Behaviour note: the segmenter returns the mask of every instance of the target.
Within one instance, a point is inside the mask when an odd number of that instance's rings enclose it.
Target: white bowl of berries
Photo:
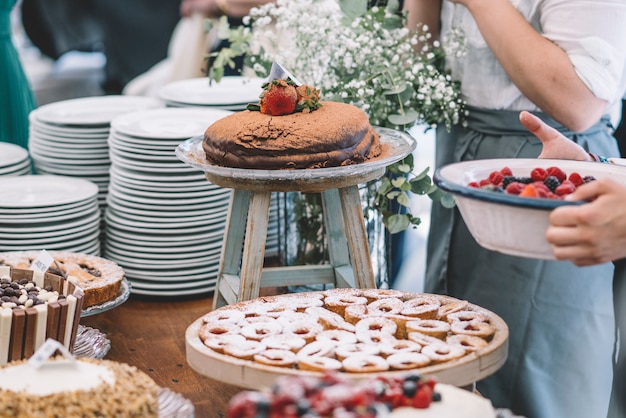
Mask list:
[[[610,164],[564,160],[538,159],[488,159],[454,163],[440,168],[435,172],[434,181],[439,188],[454,195],[459,210],[471,234],[480,245],[488,249],[510,255],[543,259],[554,259],[552,249],[545,237],[550,211],[559,206],[584,204],[585,202],[563,201],[564,196],[574,191],[580,184],[600,178],[609,177],[626,184],[626,167]]]

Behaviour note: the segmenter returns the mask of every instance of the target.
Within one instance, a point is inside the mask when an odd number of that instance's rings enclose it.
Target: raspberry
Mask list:
[[[533,185],[537,191],[543,191],[541,192],[547,193],[550,191],[548,187],[545,185],[543,181],[537,181],[530,184]]]
[[[494,171],[490,173],[488,178],[490,182],[494,185],[498,185],[501,184],[504,176],[498,171]]]
[[[512,172],[510,168],[508,167],[503,167],[500,171],[500,173],[504,176],[512,176]]]
[[[515,195],[519,195],[526,186],[524,183],[517,182],[513,182],[508,185],[505,190],[506,192],[507,193]]]
[[[480,184],[479,183],[474,181],[475,182],[472,182],[468,183],[468,187],[475,188],[480,188]]]
[[[549,176],[553,176],[557,178],[561,183],[567,179],[567,175],[566,174],[563,170],[558,167],[554,166],[547,168],[547,172]]]
[[[572,183],[568,181],[564,181],[561,185],[556,188],[555,193],[556,194],[560,196],[564,196],[564,195],[572,193],[576,190],[576,186]]]
[[[554,192],[555,190],[561,183],[555,176],[548,176],[543,182],[548,188],[551,192]]]
[[[583,179],[580,175],[580,174],[576,172],[572,172],[569,176],[568,180],[573,183],[577,187],[584,183]]]
[[[413,408],[424,409],[429,407],[432,399],[432,390],[429,385],[421,385],[413,399]]]
[[[547,171],[542,168],[536,168],[531,171],[531,173],[530,177],[531,177],[533,181],[539,181],[543,182],[548,175]]]
[[[489,179],[483,179],[479,181],[479,186],[482,187],[489,185],[491,185],[491,181],[490,183]]]

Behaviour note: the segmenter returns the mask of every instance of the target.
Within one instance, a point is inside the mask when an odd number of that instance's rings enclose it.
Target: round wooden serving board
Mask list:
[[[222,382],[245,388],[258,390],[272,385],[279,376],[296,375],[321,376],[322,372],[305,371],[294,368],[274,367],[216,352],[206,346],[199,337],[199,332],[204,323],[204,315],[195,321],[186,329],[186,351],[187,361],[194,370],[201,374]],[[508,327],[502,319],[492,312],[470,303],[466,309],[478,312],[488,316],[490,324],[495,328],[495,333],[486,346],[474,352],[452,361],[409,370],[380,372],[376,373],[357,373],[339,372],[343,376],[357,380],[370,378],[374,375],[404,375],[410,372],[435,376],[438,382],[459,386],[469,385],[494,373],[501,367],[507,357]],[[407,292],[403,292],[403,301],[424,295],[436,297],[445,303],[459,300],[444,296]],[[223,307],[218,310],[235,309],[245,309],[247,304],[258,301],[254,299]],[[269,302],[280,301],[281,295],[258,298]],[[312,294],[321,292],[308,292]]]

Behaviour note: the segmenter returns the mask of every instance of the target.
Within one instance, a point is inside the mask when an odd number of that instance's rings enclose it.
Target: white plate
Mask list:
[[[127,195],[121,194],[114,191],[110,191],[107,197],[107,202],[117,206],[122,211],[126,207],[142,210],[146,210],[150,212],[159,211],[165,211],[163,216],[181,216],[181,215],[174,215],[180,211],[191,212],[195,214],[206,214],[208,212],[221,214],[227,212],[228,199],[224,199],[216,202],[207,202],[192,204],[184,204],[180,203],[168,204],[160,204],[162,201],[154,200],[145,200],[141,202],[137,202],[133,197],[129,199]],[[166,212],[173,212],[171,213],[165,213]]]
[[[206,286],[210,283],[215,284],[215,277],[207,277],[196,280],[177,280],[157,282],[147,281],[143,281],[139,279],[133,279],[133,289],[136,286],[144,290],[176,290],[176,291]]]
[[[51,163],[43,161],[37,158],[33,158],[35,168],[37,173],[73,177],[101,176],[109,173],[110,164],[96,165],[69,165],[57,163]]]
[[[91,199],[88,204],[74,207],[59,209],[50,209],[49,211],[33,213],[11,213],[11,214],[0,212],[0,224],[19,224],[24,225],[36,223],[42,223],[51,224],[55,222],[61,221],[74,218],[84,213],[91,213],[99,207],[97,199]]]
[[[53,156],[58,155],[64,158],[69,157],[83,156],[85,158],[101,158],[108,157],[109,149],[108,145],[105,142],[104,146],[98,144],[98,147],[91,147],[92,144],[79,144],[63,145],[58,143],[53,145],[31,141],[29,145],[31,150],[34,150],[43,155]]]
[[[177,278],[175,279],[181,281],[190,280],[188,281],[206,279],[208,278],[215,279],[218,268],[218,266],[216,265],[203,266],[199,268],[189,269],[182,269],[175,271],[169,269],[164,271],[160,269],[150,269],[146,268],[140,269],[136,269],[132,266],[126,265],[122,262],[118,262],[123,268],[131,282],[133,277],[141,280],[154,281],[167,281],[168,277]],[[108,259],[115,260],[113,257],[107,256]]]
[[[157,217],[163,220],[163,222],[177,222],[182,219],[197,217],[201,217],[203,219],[215,219],[218,214],[201,209],[189,211],[166,212],[158,210],[153,210],[149,208],[145,207],[134,208],[127,205],[122,201],[117,201],[108,194],[106,203],[109,208],[119,213],[130,213],[130,214],[142,217]]]
[[[0,231],[0,237],[7,238],[19,238],[24,234],[51,233],[57,236],[60,230],[61,233],[68,232],[72,229],[81,227],[92,224],[98,221],[101,215],[97,207],[95,207],[89,212],[75,214],[70,220],[50,222],[46,221],[33,223],[24,222],[16,227],[10,227],[3,225]]]
[[[117,228],[129,231],[135,231],[141,233],[151,233],[167,235],[175,235],[193,233],[197,231],[198,227],[191,227],[187,228],[181,227],[172,229],[170,228],[154,227],[141,222],[136,222],[130,221],[116,215],[108,209],[105,214],[105,219],[108,225],[115,225]],[[210,231],[223,230],[225,225],[226,215],[222,218],[217,220],[213,223],[204,225],[202,229],[208,232]]]
[[[146,162],[135,159],[130,159],[111,153],[110,156],[111,162],[120,166],[151,173],[164,174],[171,174],[178,175],[187,173],[190,174],[197,172],[194,168],[179,162],[152,162],[150,161]]]
[[[35,110],[37,120],[53,124],[72,125],[108,125],[113,118],[122,114],[145,109],[149,109],[163,107],[162,101],[147,97],[114,95],[109,95],[105,96],[89,97],[75,99],[65,100],[44,105]]]
[[[114,147],[110,147],[110,155],[131,161],[136,161],[149,164],[154,163],[161,164],[165,163],[169,165],[178,165],[179,161],[175,154],[175,147],[172,147],[169,153],[164,153],[163,155],[145,154],[141,153],[141,149],[137,151],[131,148],[122,149]]]
[[[177,199],[210,197],[217,200],[230,198],[230,189],[210,189],[207,184],[200,184],[205,188],[198,188],[190,190],[182,190],[179,188],[170,187],[162,188],[158,187],[158,182],[155,186],[148,188],[144,188],[131,183],[127,184],[124,180],[114,176],[109,180],[109,188],[119,190],[126,194],[150,198],[163,199]]]
[[[221,252],[211,254],[209,252],[205,255],[191,259],[187,259],[183,256],[177,259],[166,260],[164,259],[158,260],[139,257],[135,257],[131,254],[127,256],[119,252],[107,245],[105,251],[110,257],[114,257],[116,261],[138,269],[150,269],[164,271],[168,273],[178,271],[184,271],[193,267],[202,266],[214,266],[216,272],[218,266]]]
[[[19,208],[46,207],[77,202],[85,200],[97,195],[98,191],[97,185],[87,180],[71,177],[47,175],[30,175],[10,178],[0,178],[0,214],[3,208]]]
[[[107,240],[114,240],[118,242],[125,242],[136,243],[136,245],[148,248],[159,247],[166,247],[171,246],[173,252],[176,248],[183,247],[190,245],[196,245],[208,242],[222,241],[223,231],[205,232],[207,231],[199,231],[189,234],[182,234],[174,236],[165,236],[159,233],[149,233],[138,235],[135,233],[129,233],[125,230],[117,228],[115,225],[108,224],[104,227]]]
[[[210,282],[205,285],[199,285],[196,289],[182,290],[162,290],[158,291],[150,290],[146,290],[139,287],[133,287],[132,293],[135,294],[148,296],[171,297],[196,295],[207,294],[215,290],[215,283]]]
[[[0,170],[6,167],[14,166],[24,162],[24,161],[28,160],[28,151],[25,149],[15,144],[3,142],[0,142]]]
[[[181,103],[173,101],[164,101],[168,108],[190,108],[203,109],[212,108],[230,111],[235,112],[246,110],[247,106],[250,102],[231,105],[205,105],[197,104]]]
[[[152,144],[148,145],[134,143],[116,135],[111,135],[108,140],[109,149],[120,150],[128,152],[137,153],[142,155],[169,156],[176,147],[172,147],[172,144],[176,141],[167,142],[163,144],[156,145]]]
[[[122,176],[127,179],[132,179],[140,181],[146,181],[152,183],[156,182],[181,183],[185,184],[189,183],[193,184],[197,184],[201,182],[207,182],[203,173],[196,171],[192,171],[186,174],[150,173],[143,171],[121,166],[117,164],[112,164],[110,171],[111,175],[115,173]]]
[[[222,206],[227,206],[230,195],[226,190],[220,194],[212,194],[208,193],[197,197],[185,196],[185,193],[176,194],[170,193],[163,195],[155,193],[151,193],[147,196],[141,196],[133,190],[127,190],[123,188],[119,188],[114,184],[109,186],[109,194],[113,194],[117,197],[126,201],[147,205],[151,207],[155,205],[160,206],[166,206],[169,208],[175,207],[178,209],[189,207],[196,207],[200,209],[217,207]]]
[[[133,136],[129,136],[115,131],[109,136],[109,143],[112,148],[119,148],[124,149],[128,148],[141,149],[164,151],[171,151],[172,147],[184,140],[178,139],[160,139],[142,138]]]
[[[260,78],[253,78],[237,76],[226,76],[218,83],[213,83],[209,86],[209,79],[205,77],[176,81],[168,84],[161,88],[158,92],[159,97],[163,100],[181,104],[202,105],[210,105],[214,106],[223,105],[240,105],[246,103],[258,103],[260,95],[262,91],[262,86],[267,80]]]
[[[43,240],[39,242],[30,241],[17,243],[8,245],[5,241],[0,242],[0,251],[28,251],[41,249],[61,251],[66,251],[83,252],[76,249],[86,246],[92,246],[99,242],[100,231],[99,230],[88,236],[81,236],[74,239],[67,239],[63,236],[56,240]]]
[[[207,127],[217,120],[229,115],[233,112],[217,109],[168,108],[141,111],[119,116],[112,120],[111,127],[117,131],[127,135],[143,138],[166,139],[174,139],[172,138],[184,139],[203,134]]]
[[[31,163],[29,159],[28,159],[16,164],[10,166],[0,167],[0,176],[9,175],[16,173],[28,173],[31,169]]]
[[[33,148],[31,151],[31,155],[34,161],[38,164],[57,165],[69,167],[84,166],[88,168],[109,165],[111,161],[108,155],[104,154],[101,158],[91,158],[87,156],[80,158],[80,154],[73,158],[69,155],[61,157],[55,157],[44,151],[45,152],[40,153],[38,148]],[[79,171],[82,168],[78,167]]]
[[[183,193],[201,193],[212,194],[217,196],[221,195],[224,189],[220,189],[211,183],[205,181],[201,182],[189,182],[181,183],[181,186],[176,187],[176,183],[139,181],[122,177],[114,174],[110,179],[109,184],[114,184],[125,189],[132,189],[138,191],[162,193],[174,193],[178,192]]]
[[[192,259],[200,259],[204,257],[210,257],[219,256],[223,245],[222,240],[210,242],[204,242],[195,246],[191,245],[177,248],[152,247],[146,248],[133,242],[120,242],[114,239],[107,239],[106,244],[107,250],[111,250],[125,257],[146,260],[154,260],[155,264],[165,263],[188,258],[190,263],[197,261]]]

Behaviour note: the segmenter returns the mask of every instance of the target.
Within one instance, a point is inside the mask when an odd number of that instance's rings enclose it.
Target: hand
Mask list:
[[[539,158],[545,158],[564,159],[584,161],[593,161],[587,151],[579,145],[569,139],[534,115],[526,111],[521,111],[519,117],[521,123],[542,142],[543,147]]]
[[[570,260],[578,266],[585,266],[602,263],[626,257],[626,217],[624,211],[626,207],[626,186],[608,178],[603,178],[580,186],[575,192],[568,196],[566,200],[591,200],[591,202],[578,206],[563,206],[553,210],[549,217],[550,225],[546,233],[547,240],[553,247],[554,254],[558,260]]]
[[[180,12],[182,17],[188,17],[195,13],[199,13],[207,17],[216,17],[222,14],[222,12],[220,9],[216,0],[182,0],[180,7]]]

